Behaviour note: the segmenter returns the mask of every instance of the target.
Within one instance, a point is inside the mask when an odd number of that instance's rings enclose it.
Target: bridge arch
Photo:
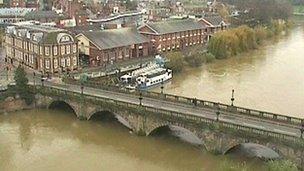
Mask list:
[[[164,128],[170,129],[174,134],[174,135],[182,140],[190,143],[194,145],[197,145],[202,147],[206,150],[208,150],[205,142],[203,138],[193,129],[186,127],[185,126],[173,123],[164,123],[157,125],[148,129],[146,133],[147,136],[151,136],[158,131]]]
[[[78,112],[77,107],[76,107],[72,104],[64,100],[53,100],[47,105],[47,109],[53,109],[60,108],[60,106],[63,106],[71,110],[76,116],[77,117],[79,116]]]
[[[93,116],[100,115],[100,116],[105,115],[111,115],[116,118],[118,122],[122,124],[124,126],[133,131],[135,130],[135,129],[132,123],[125,115],[118,113],[120,112],[115,112],[111,110],[107,109],[96,109],[94,110],[87,115],[87,120],[91,120]]]
[[[225,150],[223,154],[225,155],[233,152],[239,150],[244,153],[248,153],[246,154],[251,157],[256,157],[267,160],[278,159],[284,157],[282,153],[277,149],[273,147],[270,147],[267,143],[266,145],[252,142],[246,142],[242,143],[237,143]]]

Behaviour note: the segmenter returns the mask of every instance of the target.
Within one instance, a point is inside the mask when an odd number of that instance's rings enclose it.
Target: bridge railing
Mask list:
[[[233,106],[221,103],[204,100],[200,99],[196,99],[187,97],[170,94],[161,93],[148,91],[141,91],[142,96],[145,97],[163,99],[168,100],[166,101],[176,102],[194,105],[195,102],[198,107],[209,108],[214,110],[218,110],[226,112],[231,112],[233,113],[245,115],[262,119],[266,119],[278,122],[284,122],[282,123],[292,124],[296,126],[301,126],[299,125],[304,124],[304,118],[299,118],[285,115],[251,109],[243,107]],[[102,89],[104,90],[117,92],[122,93],[127,93],[133,95],[139,96],[140,92],[136,90],[135,91],[131,91],[119,88],[120,87],[110,86],[106,86],[100,85],[100,83],[91,82],[87,82],[86,84],[87,86]],[[79,82],[78,82],[74,82],[72,83],[79,84]]]
[[[218,121],[215,119],[211,119],[199,116],[187,114],[186,113],[176,112],[164,109],[154,108],[156,107],[141,106],[138,104],[125,102],[123,101],[90,95],[84,94],[79,93],[52,87],[43,87],[45,88],[40,87],[37,92],[47,95],[55,97],[61,97],[61,98],[65,97],[83,99],[87,102],[91,102],[93,104],[97,104],[100,102],[111,103],[120,106],[124,106],[129,108],[138,109],[142,109],[146,111],[152,112],[161,116],[162,117],[169,117],[169,119],[176,119],[180,120],[183,119],[188,122],[201,123],[205,123],[209,125],[217,125],[225,131],[228,129],[230,129],[244,132],[248,134],[262,135],[268,138],[277,138],[284,141],[300,143],[302,145],[304,145],[303,140],[297,136],[293,135],[266,130],[261,129],[237,124],[224,121]]]

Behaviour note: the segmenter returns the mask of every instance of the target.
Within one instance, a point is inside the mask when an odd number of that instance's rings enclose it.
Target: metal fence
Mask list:
[[[89,81],[84,85],[90,87],[97,88],[109,91],[113,91],[121,93],[125,93],[134,95],[139,96],[140,94],[144,97],[152,98],[163,99],[167,101],[176,102],[195,105],[194,104],[194,100],[195,102],[197,107],[209,108],[214,110],[218,110],[226,112],[230,112],[236,114],[246,115],[252,117],[266,119],[274,121],[279,122],[290,124],[292,124],[296,126],[301,126],[299,125],[304,124],[304,118],[299,118],[285,115],[279,114],[263,111],[252,109],[241,107],[228,105],[226,104],[215,102],[199,99],[197,99],[181,96],[174,95],[170,94],[162,93],[147,91],[143,91],[139,92],[138,90],[129,91],[115,86],[104,85],[100,85],[100,83]],[[79,84],[81,83],[74,81],[76,82],[71,82],[74,84]]]

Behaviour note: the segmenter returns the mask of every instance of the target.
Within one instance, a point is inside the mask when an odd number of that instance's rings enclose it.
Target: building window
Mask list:
[[[43,55],[43,46],[40,46],[40,55]]]
[[[53,49],[53,54],[56,55],[58,54],[58,51],[57,46],[54,46]]]
[[[34,51],[37,55],[38,51],[38,45],[34,44]]]
[[[65,67],[65,59],[63,57],[61,60],[61,66],[64,67]]]
[[[73,53],[76,53],[77,51],[77,47],[75,43],[73,46]]]
[[[43,69],[43,61],[44,60],[40,59],[40,68]]]
[[[45,68],[48,69],[50,68],[50,61],[49,60],[45,60]]]
[[[31,64],[34,64],[34,56],[32,55],[30,55]]]
[[[66,64],[68,68],[70,65],[70,59],[69,56],[66,60]]]
[[[61,55],[64,55],[65,53],[65,46],[61,46]]]
[[[25,40],[24,43],[23,49],[27,50],[27,42]]]
[[[56,59],[54,59],[54,68],[57,69],[58,67],[58,60]]]
[[[77,57],[73,57],[73,66],[77,66]]]
[[[50,48],[49,47],[45,47],[45,55],[48,56],[49,56],[49,52]]]
[[[33,51],[33,44],[31,43],[29,43],[29,51]]]
[[[67,45],[66,48],[66,53],[69,54],[70,54],[71,51],[70,46],[71,45]]]
[[[66,42],[70,41],[70,37],[68,36],[64,36],[61,38],[61,42]]]
[[[33,55],[29,55],[28,60],[30,64],[32,64],[32,60],[31,56]]]

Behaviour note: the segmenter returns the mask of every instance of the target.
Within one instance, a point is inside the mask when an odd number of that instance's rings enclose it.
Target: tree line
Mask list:
[[[251,26],[262,25],[266,25],[270,24],[272,20],[274,20],[281,19],[286,20],[292,16],[293,10],[292,3],[288,0],[221,0],[222,2],[226,4],[232,5],[236,8],[234,9],[244,12],[239,16],[237,18],[238,22],[242,24],[246,24]],[[298,0],[301,1],[303,0]]]
[[[273,20],[269,26],[267,27],[261,25],[254,28],[250,28],[249,26],[242,26],[232,29],[226,31],[220,32],[215,33],[213,37],[210,40],[208,44],[208,52],[212,53],[217,59],[223,59],[232,56],[234,56],[240,53],[255,49],[265,40],[276,35],[279,35],[291,25],[290,22],[286,22],[283,20]]]

